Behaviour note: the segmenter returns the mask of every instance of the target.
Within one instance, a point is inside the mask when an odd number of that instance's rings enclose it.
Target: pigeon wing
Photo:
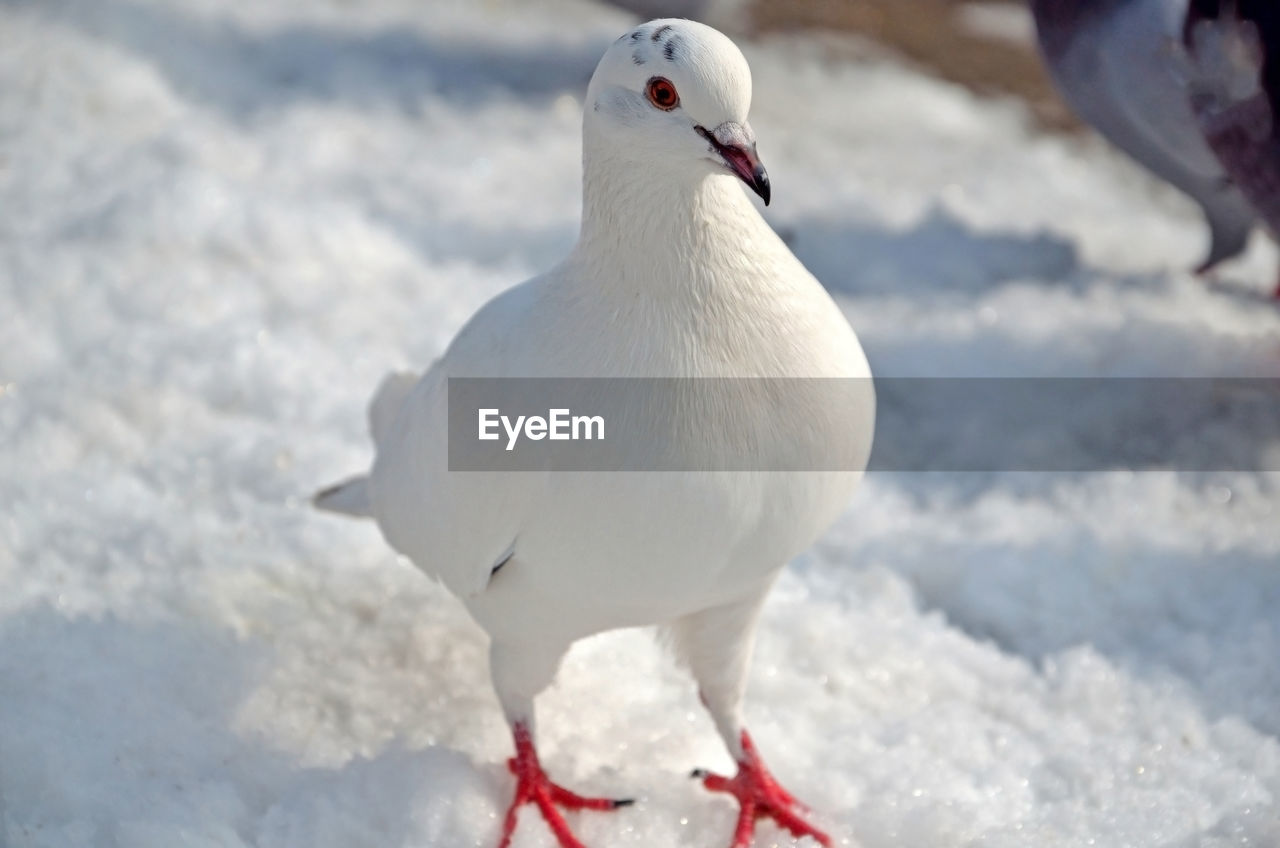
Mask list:
[[[529,282],[501,294],[482,308],[460,332],[448,351],[418,381],[397,374],[384,380],[369,413],[378,449],[370,481],[373,514],[389,543],[425,572],[442,581],[455,594],[465,599],[483,590],[497,568],[519,554],[517,536],[547,482],[543,471],[450,470],[449,439],[449,377],[506,377],[532,354],[522,347],[520,327],[528,319]],[[502,451],[502,442],[496,441],[492,450]]]

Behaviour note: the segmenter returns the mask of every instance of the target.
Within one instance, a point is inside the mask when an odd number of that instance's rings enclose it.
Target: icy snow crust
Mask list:
[[[578,211],[580,98],[598,55],[631,22],[597,5],[369,2],[172,3],[44,0],[0,6],[0,845],[44,846],[333,848],[492,845],[511,789],[508,736],[486,678],[484,638],[445,591],[390,554],[373,527],[317,515],[305,503],[311,489],[366,466],[365,397],[386,368],[427,363],[486,298],[553,262],[574,240]],[[1207,846],[1280,845],[1280,478],[1264,474],[1184,474],[1150,469],[1089,474],[873,474],[837,527],[785,575],[766,609],[746,712],[759,744],[783,781],[814,806],[842,844],[865,846]],[[745,45],[755,76],[754,126],[776,190],[770,218],[842,302],[880,375],[1275,375],[1280,364],[1280,312],[1264,302],[1275,252],[1260,242],[1215,291],[1184,273],[1204,247],[1193,210],[1094,141],[1037,135],[1017,104],[987,102],[894,65],[837,62],[802,40]],[[728,843],[734,809],[686,778],[692,766],[730,767],[689,683],[643,632],[621,632],[580,643],[539,705],[545,758],[553,775],[588,794],[637,795],[627,811],[572,817],[590,846],[715,846]],[[919,427],[923,449],[948,442],[948,420],[901,420],[887,407],[880,425]],[[518,846],[552,845],[536,815],[523,816]]]

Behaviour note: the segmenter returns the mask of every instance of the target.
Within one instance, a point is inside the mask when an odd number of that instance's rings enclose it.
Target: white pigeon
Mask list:
[[[514,736],[516,790],[502,830],[501,846],[510,843],[520,805],[534,802],[563,848],[579,846],[558,809],[611,809],[626,802],[581,798],[549,781],[536,754],[534,699],[552,680],[571,642],[608,629],[657,624],[696,679],[702,700],[739,767],[735,778],[698,773],[707,788],[735,796],[741,806],[733,846],[749,845],[757,818],[770,817],[793,834],[831,843],[767,771],[742,722],[741,707],[757,618],[764,598],[784,564],[803,550],[842,512],[865,467],[874,428],[874,397],[867,360],[851,327],[829,296],[766,224],[738,180],[768,201],[770,188],[747,120],[752,88],[747,60],[726,36],[703,24],[668,18],[643,24],[619,38],[605,53],[587,88],[583,134],[583,219],[578,244],[560,265],[499,295],[480,310],[423,376],[391,375],[376,392],[369,415],[377,455],[371,472],[323,491],[315,501],[322,508],[375,518],[389,543],[453,591],[489,635],[491,679]],[[665,426],[617,449],[675,457],[687,471],[449,471],[448,380],[467,377],[762,378],[682,383],[694,393],[666,410]],[[830,401],[826,390],[775,393],[779,378],[836,378],[809,382],[844,385],[846,403]],[[817,470],[707,471],[744,458],[753,468]]]
[[[1211,246],[1198,271],[1203,272],[1243,251],[1258,215],[1245,197],[1232,183],[1220,161],[1206,142],[1182,82],[1173,71],[1173,52],[1182,38],[1189,0],[1031,0],[1041,48],[1054,82],[1072,109],[1106,138],[1159,177],[1194,199],[1201,207],[1210,229]]]

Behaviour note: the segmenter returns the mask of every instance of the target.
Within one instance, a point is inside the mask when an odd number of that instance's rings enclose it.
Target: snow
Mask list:
[[[974,2],[957,7],[956,11],[962,29],[972,35],[993,40],[1002,40],[1030,48],[1034,46],[1036,36],[1034,20],[1028,8],[1020,4],[1004,2]]]
[[[374,528],[313,513],[310,492],[368,463],[363,404],[385,369],[427,362],[486,298],[555,261],[577,231],[580,99],[597,56],[631,21],[618,11],[587,3],[272,2],[48,0],[0,5],[0,669],[0,845],[140,847],[492,846],[510,790],[508,736],[486,677],[484,637],[447,593],[388,552]],[[1092,473],[872,474],[838,525],[786,573],[766,609],[748,695],[747,719],[770,764],[846,846],[1255,846],[1280,844],[1280,473],[1115,469]],[[1093,139],[1040,135],[1018,103],[986,100],[890,63],[841,60],[799,37],[745,44],[756,82],[753,122],[776,192],[769,218],[841,302],[881,376],[1275,376],[1280,358],[1280,312],[1265,300],[1277,254],[1262,238],[1210,288],[1186,272],[1205,244],[1194,210]],[[581,642],[539,705],[545,760],[554,777],[589,794],[636,794],[640,803],[616,814],[572,817],[587,845],[727,845],[735,811],[686,778],[693,766],[730,767],[687,679],[642,630]],[[948,442],[948,419],[913,420],[889,404],[880,428],[916,427],[924,445]],[[517,846],[553,844],[534,814],[524,814]],[[1275,430],[1250,449],[1275,457]],[[783,838],[763,826],[758,845]]]

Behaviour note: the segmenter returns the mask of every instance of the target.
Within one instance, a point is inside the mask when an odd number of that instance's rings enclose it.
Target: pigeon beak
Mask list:
[[[771,192],[768,174],[758,158],[754,136],[749,127],[735,122],[724,122],[711,132],[700,126],[695,127],[696,131],[707,140],[729,170],[737,176],[749,187],[762,198],[766,206],[770,203]]]

